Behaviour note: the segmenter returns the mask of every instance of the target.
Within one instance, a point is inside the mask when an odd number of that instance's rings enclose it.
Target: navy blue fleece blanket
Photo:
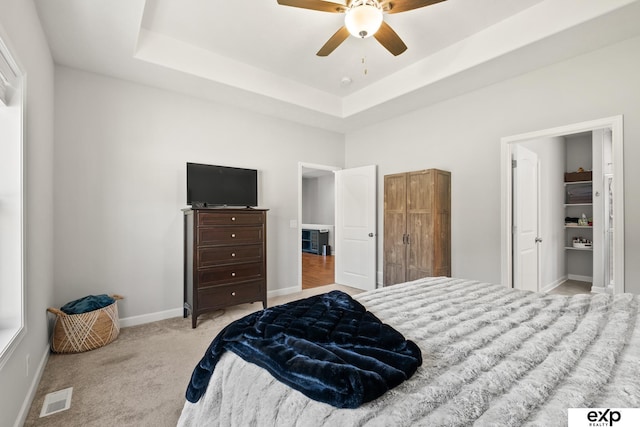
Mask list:
[[[224,351],[230,350],[248,362],[253,363],[269,371],[275,378],[311,398],[341,408],[355,408],[366,402],[373,400],[410,377],[422,363],[421,351],[414,342],[405,339],[402,334],[380,320],[347,294],[339,290],[273,307],[253,313],[228,325],[215,338],[194,370],[186,394],[187,401],[196,403],[204,393],[217,363]]]

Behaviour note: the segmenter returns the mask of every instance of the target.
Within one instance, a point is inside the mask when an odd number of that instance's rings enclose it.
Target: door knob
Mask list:
[[[374,233],[369,233],[368,236],[370,237],[374,237]]]
[[[538,243],[542,242],[542,238],[538,237],[536,237],[535,240],[536,243]]]

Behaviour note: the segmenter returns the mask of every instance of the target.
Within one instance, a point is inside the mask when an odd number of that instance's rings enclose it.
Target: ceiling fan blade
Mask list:
[[[341,13],[345,12],[347,8],[344,4],[321,0],[277,0],[278,4],[288,6],[319,11],[329,12],[334,13]]]
[[[407,47],[394,30],[387,24],[383,21],[380,28],[374,35],[377,41],[381,44],[391,53],[395,56],[399,55],[405,51]]]
[[[388,0],[380,2],[382,9],[387,13],[391,14],[396,13],[403,12],[424,7],[438,3],[447,0]]]
[[[316,54],[318,56],[327,56],[337,48],[342,42],[348,38],[350,34],[346,27],[347,26],[343,26],[328,40]]]

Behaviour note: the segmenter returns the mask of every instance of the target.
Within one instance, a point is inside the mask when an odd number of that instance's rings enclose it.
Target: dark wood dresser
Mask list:
[[[194,208],[183,209],[184,215],[184,318],[190,312],[192,316],[192,328],[196,327],[197,317],[201,314],[237,304],[262,301],[263,307],[267,308],[266,287],[266,209]]]

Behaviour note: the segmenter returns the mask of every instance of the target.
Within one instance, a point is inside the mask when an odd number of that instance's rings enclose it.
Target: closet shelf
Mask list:
[[[585,184],[592,183],[592,181],[590,180],[586,181],[580,181],[564,182],[565,187],[566,186],[568,185]]]

